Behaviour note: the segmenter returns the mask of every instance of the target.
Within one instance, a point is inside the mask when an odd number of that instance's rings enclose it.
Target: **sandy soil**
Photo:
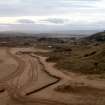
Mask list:
[[[15,70],[17,66],[17,62],[12,58],[11,57],[7,52],[7,48],[0,48],[0,80],[7,75],[10,74]]]
[[[49,73],[45,68],[44,64],[42,64],[39,57],[35,56],[33,58],[33,55],[29,54],[24,54],[16,55],[16,52],[21,51],[29,51],[29,49],[24,49],[16,48],[18,49],[12,48],[14,49],[4,48],[5,55],[7,55],[11,58],[7,60],[9,60],[13,63],[15,62],[14,66],[15,65],[16,66],[15,68],[11,68],[12,70],[12,72],[4,72],[7,76],[4,75],[2,79],[0,81],[0,89],[2,98],[0,99],[0,103],[1,105],[10,104],[8,105],[15,104],[29,104],[36,103],[42,105],[51,105],[56,104],[61,105],[65,105],[65,103],[52,100],[51,100],[44,98],[37,97],[33,98],[29,98],[28,96],[44,89],[47,88],[52,85],[58,82],[59,82],[60,78]],[[3,64],[1,65],[5,67],[5,64]],[[10,60],[13,59],[14,61]],[[8,65],[10,65],[9,62]],[[4,59],[6,59],[5,57]]]
[[[64,93],[55,91],[54,89],[60,85],[66,84],[81,83],[79,84],[83,83],[87,84],[89,86],[96,87],[100,89],[104,89],[105,87],[105,80],[91,80],[84,76],[71,73],[64,73],[54,68],[53,63],[48,63],[45,61],[46,59],[45,57],[41,57],[36,55],[32,53],[26,54],[20,54],[16,52],[30,52],[40,51],[38,50],[43,51],[43,50],[31,48],[0,48],[0,105],[103,105],[105,104],[105,100],[104,102],[103,99],[104,97],[99,96],[94,98],[93,96],[85,96],[77,94],[69,93]],[[97,98],[97,100],[99,101],[95,102]],[[91,104],[90,103],[91,100]]]

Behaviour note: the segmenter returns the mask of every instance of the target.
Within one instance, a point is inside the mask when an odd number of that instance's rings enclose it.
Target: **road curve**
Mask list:
[[[24,74],[25,69],[27,66],[24,60],[23,60],[19,57],[12,53],[11,52],[11,51],[8,47],[6,50],[7,54],[13,58],[14,59],[15,59],[18,64],[18,66],[15,72],[12,73],[6,77],[1,80],[0,81],[0,87],[1,91],[3,89],[5,89],[12,100],[18,102],[23,105],[28,105],[28,104],[30,105],[36,103],[34,104],[43,105],[55,105],[53,104],[58,105],[70,105],[66,103],[65,103],[52,100],[47,99],[33,98],[27,97],[27,95],[31,94],[29,93],[28,93],[24,95],[22,93],[22,88],[19,88],[19,87],[15,85],[11,85],[10,80],[14,80],[15,78],[20,76],[23,72]],[[38,56],[34,56],[34,59],[36,59],[38,64],[40,64],[41,67],[42,65],[42,70],[50,76],[58,80],[56,81],[53,82],[53,83],[46,85],[48,86],[41,87],[41,88],[31,92],[31,93],[34,92],[34,93],[40,91],[40,90],[52,85],[60,81],[61,79],[62,78],[55,76],[57,75],[51,74],[45,69],[45,68],[43,63],[41,62],[39,57]],[[35,67],[32,61],[30,63],[32,72],[34,72],[34,67]],[[28,86],[30,82],[28,80],[27,82],[23,87],[27,86],[27,84]],[[29,78],[29,79],[31,82],[34,78],[33,74],[31,77],[33,78]],[[32,55],[27,55],[31,60]],[[36,67],[35,69],[37,69]]]

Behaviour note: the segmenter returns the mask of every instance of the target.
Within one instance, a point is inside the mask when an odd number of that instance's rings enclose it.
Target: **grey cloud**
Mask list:
[[[18,23],[27,24],[32,24],[36,23],[32,20],[28,19],[21,19],[17,21]]]
[[[48,18],[50,19],[42,20],[43,21],[44,21],[57,24],[62,24],[68,21],[67,19],[55,18]]]
[[[69,24],[68,20],[60,18],[60,16],[62,16],[66,17],[66,13],[67,14],[67,18],[69,18],[69,14],[72,15],[71,19],[72,17],[74,21],[75,19],[77,17],[73,17],[74,14],[80,15],[80,19],[79,17],[81,23],[75,23],[75,20],[74,23],[72,24],[74,24],[77,26],[78,24],[80,25],[82,23],[81,18],[86,15],[94,18],[94,17],[98,17],[99,18],[95,20],[98,21],[103,20],[100,18],[105,16],[105,9],[103,5],[101,8],[101,4],[104,4],[104,2],[100,3],[101,1],[105,1],[103,0],[0,0],[0,18],[1,16],[5,17],[20,16],[48,16],[48,19],[42,20],[40,21],[47,22],[57,24],[63,24],[67,23]],[[21,19],[16,22],[21,23],[21,25],[25,25],[24,24],[28,27],[33,27],[33,25],[35,26],[37,25],[32,23],[34,23],[34,21],[27,19]],[[86,22],[82,22],[84,23],[80,26],[76,28],[80,29],[78,28],[84,25],[83,24],[87,23],[87,21]],[[7,28],[11,26],[12,28],[10,29],[14,28],[13,25],[8,25],[10,26],[6,26]],[[15,27],[20,27],[25,28],[22,26],[16,25]],[[100,23],[98,24],[102,26],[103,23],[98,22]],[[61,29],[67,28],[67,26],[65,26]],[[55,25],[54,27],[50,26],[51,27],[53,27],[50,29],[54,29]],[[94,25],[98,27],[100,27],[95,24]],[[53,16],[57,18],[50,17]],[[9,3],[6,1],[10,1]],[[55,27],[58,28],[59,30],[59,27]],[[87,26],[89,24],[85,25]],[[40,30],[42,29],[40,28],[39,28]],[[45,26],[48,28],[46,25]],[[98,4],[99,2],[99,6]],[[91,17],[90,19],[92,19]],[[41,25],[43,24],[39,24]],[[4,25],[3,27],[5,27]],[[42,26],[38,26],[40,27]],[[74,26],[73,28],[75,28]],[[17,29],[19,28],[15,28]],[[32,24],[29,24],[30,23]]]

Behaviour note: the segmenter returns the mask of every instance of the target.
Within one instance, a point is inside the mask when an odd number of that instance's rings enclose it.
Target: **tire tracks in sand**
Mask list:
[[[35,98],[27,97],[27,95],[29,95],[33,93],[37,92],[47,87],[52,85],[60,81],[62,79],[58,77],[53,74],[53,75],[48,72],[45,68],[43,63],[41,62],[39,57],[35,56],[34,55],[34,59],[36,59],[38,64],[39,63],[42,67],[42,70],[48,74],[50,76],[57,79],[57,80],[55,83],[55,81],[52,83],[40,88],[40,89],[35,90],[25,94],[24,96],[21,92],[22,91],[21,88],[17,88],[17,86],[11,86],[9,82],[9,80],[14,79],[18,76],[22,74],[24,72],[25,68],[26,64],[25,66],[25,61],[24,61],[18,57],[14,54],[12,54],[9,48],[6,48],[6,50],[7,54],[13,58],[18,64],[18,66],[16,70],[12,73],[6,77],[1,80],[0,81],[0,88],[1,90],[5,89],[5,92],[6,90],[8,94],[11,99],[12,100],[18,102],[23,105],[28,105],[28,104],[30,105],[36,103],[34,104],[43,105],[55,105],[53,104],[58,105],[69,105],[65,103],[52,100],[46,99]],[[32,68],[31,68],[33,72],[34,67],[32,62],[31,64]],[[27,86],[29,82],[28,80],[27,84]],[[28,55],[31,56],[32,58],[32,55]],[[31,79],[30,80],[31,82]]]

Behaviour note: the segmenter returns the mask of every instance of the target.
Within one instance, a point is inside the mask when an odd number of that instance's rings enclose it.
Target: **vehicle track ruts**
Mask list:
[[[5,77],[0,80],[0,90],[7,90],[5,89],[9,88],[10,83],[9,85],[8,81],[10,80],[17,77],[17,76],[21,75],[22,72],[24,72],[25,62],[17,57],[18,56],[13,55],[10,51],[10,48],[5,48],[7,54],[15,60],[17,60],[15,61],[19,64],[18,65],[15,71]]]
[[[50,76],[56,79],[57,80],[53,82],[41,87],[41,88],[33,90],[33,91],[26,93],[26,95],[30,95],[34,93],[42,90],[49,87],[49,86],[53,85],[57,83],[62,79],[49,73],[45,68],[43,64],[40,60],[40,58],[35,55],[31,55],[30,53],[30,56],[36,58],[34,59],[38,59],[37,60],[40,65],[41,67],[42,65],[42,70]],[[34,62],[34,61],[33,60],[33,62]]]
[[[18,65],[15,71],[10,74],[2,79],[1,78],[0,83],[3,82],[5,82],[19,75],[23,72],[24,72],[25,64],[25,62],[21,59],[15,55],[11,53],[9,48],[6,48],[6,53],[15,60],[17,60],[15,61],[19,64]]]
[[[29,103],[29,104],[33,104],[33,103],[37,104],[46,105],[55,105],[53,104],[58,105],[68,105],[68,104],[61,102],[56,101],[48,99],[44,99],[36,98],[27,97],[27,95],[23,95],[21,92],[21,88],[16,88],[18,87],[13,85],[12,87],[10,84],[9,85],[7,81],[9,81],[11,79],[17,78],[15,77],[21,75],[22,72],[23,74],[25,66],[25,62],[18,57],[14,54],[13,55],[10,51],[10,49],[6,49],[7,53],[14,59],[17,61],[18,65],[18,66],[15,72],[12,73],[6,77],[4,79],[0,80],[0,86],[1,90],[3,87],[7,92],[9,96],[10,96],[12,100],[18,102],[23,105],[25,105]],[[35,56],[34,57],[37,61],[42,67],[42,70],[46,72],[49,76],[56,78],[58,80],[54,83],[52,84],[54,84],[58,82],[60,82],[58,81],[62,79],[60,78],[55,76],[46,71],[46,70],[43,64],[40,60],[39,57]],[[41,88],[43,89],[47,87],[53,85],[51,84],[47,85],[49,86],[43,87]],[[32,72],[33,74],[33,72],[34,67],[32,63],[32,68],[31,67]],[[34,76],[32,73],[32,79],[34,79],[33,76]],[[39,91],[42,89],[37,90]],[[33,56],[31,55],[30,55],[31,57]],[[35,90],[34,92],[36,92]]]
[[[38,65],[34,64],[34,61],[33,63],[31,59],[29,60],[31,67],[30,65],[31,68],[29,70],[29,78],[27,82],[21,87],[20,86],[20,90],[27,88],[31,83],[37,81],[38,79],[38,73],[37,66]]]
[[[40,91],[54,84],[58,83],[60,81],[60,78],[51,74],[45,69],[45,67],[44,67],[43,63],[41,63],[39,58],[40,58],[34,55],[34,56],[30,54],[25,54],[25,55],[27,55],[27,58],[29,58],[30,57],[30,64],[31,64],[31,68],[30,71],[32,71],[32,76],[29,81],[27,81],[27,83],[23,85],[22,88],[20,88],[20,90],[24,90],[26,87],[28,87],[31,83],[34,82],[38,80],[38,66],[37,66],[38,64],[37,63],[39,63],[42,68],[41,70],[43,71],[51,77],[55,78],[56,80],[54,82],[52,82],[39,88],[34,90],[33,91],[26,93],[26,95],[30,95],[36,92]],[[34,57],[34,59],[37,59],[38,62],[34,62],[34,60],[32,60],[33,58]],[[36,71],[36,76],[34,76],[35,73],[33,73],[34,72]],[[24,55],[24,54],[23,54]],[[35,69],[35,70],[34,69]]]
[[[35,55],[31,54],[29,55],[31,56],[35,58],[36,58],[40,65],[42,65],[42,70],[46,72],[49,76],[53,77],[59,80],[63,79],[59,77],[52,74],[49,74],[51,73],[47,71],[44,65],[41,61],[39,57]]]

